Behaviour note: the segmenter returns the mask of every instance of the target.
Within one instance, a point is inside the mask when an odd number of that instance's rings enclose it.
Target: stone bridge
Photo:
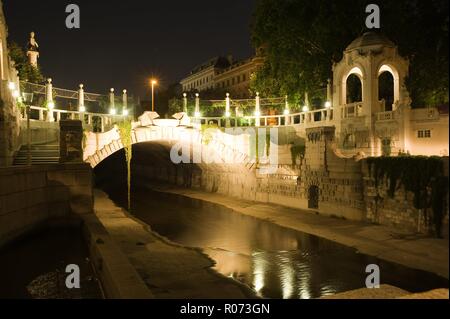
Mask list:
[[[159,125],[151,126],[140,126],[139,122],[132,122],[131,140],[133,144],[152,142],[168,145],[173,148],[175,153],[183,163],[193,163],[201,165],[207,153],[211,158],[208,164],[241,164],[250,169],[255,163],[255,156],[252,156],[250,149],[251,136],[243,131],[236,131],[243,134],[228,134],[218,129],[211,129],[206,139],[205,133],[194,127],[178,126],[175,120],[159,120]],[[124,146],[122,142],[118,127],[114,126],[111,130],[103,133],[85,132],[83,142],[83,160],[88,163],[94,168],[105,159],[116,152],[121,150]],[[182,153],[185,157],[181,158]]]

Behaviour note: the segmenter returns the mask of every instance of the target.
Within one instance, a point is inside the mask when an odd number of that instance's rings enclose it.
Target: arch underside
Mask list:
[[[192,163],[197,161],[199,166],[206,165],[209,167],[216,165],[224,165],[228,163],[237,163],[241,164],[248,169],[253,166],[251,159],[248,155],[232,147],[233,143],[228,143],[220,137],[212,140],[207,144],[204,142],[201,133],[197,131],[182,129],[173,129],[170,133],[160,131],[155,134],[155,128],[148,129],[133,130],[132,138],[133,150],[136,148],[136,145],[153,143],[159,145],[165,149],[166,153],[170,154],[170,151],[174,146],[185,154],[188,154],[188,161]],[[90,164],[93,169],[104,160],[110,156],[123,149],[123,144],[118,135],[107,133],[116,138],[105,145],[100,149],[85,158],[85,162]],[[165,160],[173,162],[170,156]],[[207,160],[204,162],[206,154]],[[177,131],[175,135],[173,131]],[[184,161],[187,161],[185,156]]]

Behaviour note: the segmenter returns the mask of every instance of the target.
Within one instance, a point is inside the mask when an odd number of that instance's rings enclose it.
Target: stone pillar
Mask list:
[[[78,98],[78,104],[79,118],[82,122],[83,124],[84,122],[84,113],[86,110],[84,103],[84,93],[83,84],[81,84],[79,85]]]
[[[286,94],[285,99],[285,107],[284,111],[285,119],[285,124],[286,126],[290,124],[290,123],[289,119],[290,121],[289,115],[290,111],[289,108],[288,97]]]
[[[225,127],[229,127],[230,125],[230,119],[229,119],[231,114],[230,113],[230,97],[229,93],[226,93],[225,105],[225,114],[226,120]]]
[[[84,85],[82,84],[79,85],[78,98],[78,111],[80,112],[84,112],[86,111],[85,107],[84,92]]]
[[[199,94],[197,93],[194,95],[196,96],[195,101],[195,109],[194,116],[197,118],[201,117],[200,116],[200,103]]]
[[[331,104],[332,101],[332,92],[331,79],[328,79],[327,84],[327,98],[326,102],[329,102]],[[331,106],[330,104],[330,108]]]
[[[305,105],[308,109],[309,111],[310,109],[309,96],[307,91],[306,93],[305,91]]]
[[[110,114],[112,115],[116,115],[115,102],[114,88],[112,88],[111,87],[109,96],[110,102]]]
[[[50,78],[47,79],[46,88],[46,99],[47,103],[49,102],[53,102],[53,97],[52,90],[53,88],[52,83],[52,79]]]
[[[183,93],[183,112],[187,114],[188,113],[187,104],[187,94],[185,93]]]
[[[47,115],[47,121],[50,122],[54,122],[54,119],[53,110],[55,106],[53,98],[53,91],[52,80],[50,77],[47,81],[46,86],[46,102],[48,110]]]
[[[260,101],[259,92],[256,93],[255,104],[255,126],[258,127],[260,126],[260,114],[261,116],[260,109]]]
[[[82,145],[83,133],[82,122],[78,120],[63,120],[59,122],[60,124],[60,163],[73,162],[83,162],[83,154]]]
[[[125,116],[129,115],[128,114],[128,102],[127,91],[125,88],[123,91],[122,99],[123,107],[122,114]]]
[[[305,92],[305,96],[304,105],[302,111],[305,112],[305,123],[310,123],[312,119],[312,114],[308,111],[310,111],[309,97],[308,92]]]

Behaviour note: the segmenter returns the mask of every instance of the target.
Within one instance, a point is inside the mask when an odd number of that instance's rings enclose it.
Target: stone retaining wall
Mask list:
[[[388,184],[386,180],[379,182],[378,189],[378,194],[380,198],[376,199],[375,181],[369,174],[368,166],[365,160],[363,160],[361,169],[363,176],[363,189],[366,218],[367,221],[383,225],[392,226],[398,229],[404,230],[408,232],[416,232],[426,234],[432,233],[433,229],[432,222],[427,222],[427,218],[432,218],[432,211],[431,207],[426,210],[415,209],[413,201],[415,195],[411,192],[408,192],[401,186],[396,190],[393,199],[388,194]],[[448,238],[448,197],[445,209],[446,211],[442,227],[443,236]],[[444,174],[448,177],[449,158],[443,158],[444,166]]]
[[[59,165],[49,165],[26,167],[0,168],[0,246],[53,218],[66,217],[73,213],[78,214],[91,213],[93,200],[92,193],[92,179],[89,164],[75,164]]]
[[[92,171],[89,164],[57,164],[27,167],[20,167],[0,168],[0,247],[7,244],[28,233],[40,229],[45,230],[47,226],[75,222],[83,225],[84,236],[90,252],[90,257],[107,298],[152,298],[152,295],[126,257],[111,238],[108,233],[93,212],[93,192]]]

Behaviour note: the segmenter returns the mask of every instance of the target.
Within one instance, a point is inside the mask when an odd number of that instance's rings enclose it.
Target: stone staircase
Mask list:
[[[59,153],[59,144],[36,144],[30,146],[31,152],[31,159],[32,165],[39,165],[52,164],[59,163],[60,154]],[[27,161],[28,147],[27,145],[23,145],[16,155],[13,165],[20,166],[27,165]]]

